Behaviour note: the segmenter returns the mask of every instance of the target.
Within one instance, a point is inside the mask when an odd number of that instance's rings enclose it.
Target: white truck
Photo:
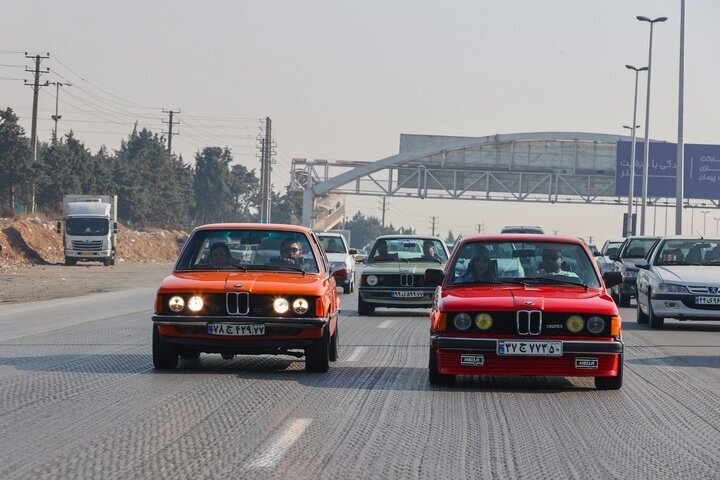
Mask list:
[[[79,261],[100,261],[106,266],[114,265],[116,255],[117,221],[117,196],[103,195],[63,195],[63,219],[57,223],[57,232],[63,235],[65,265],[74,265]]]

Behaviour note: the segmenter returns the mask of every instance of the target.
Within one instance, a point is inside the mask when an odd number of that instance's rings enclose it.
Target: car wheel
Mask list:
[[[623,378],[624,362],[622,353],[619,357],[619,361],[618,372],[617,376],[611,377],[595,377],[595,385],[597,389],[604,390],[619,390],[622,386]]]
[[[152,348],[153,352],[153,364],[156,369],[174,369],[178,363],[178,352],[176,346],[162,340],[159,333],[158,327],[154,325],[153,330]]]
[[[230,353],[221,353],[221,357],[225,360],[230,360],[234,359],[235,355]]]
[[[110,265],[115,265],[115,252],[113,251],[110,261]]]
[[[653,311],[651,301],[649,300],[650,296],[650,292],[648,292],[648,315],[647,313],[649,328],[656,329],[662,329],[664,326],[664,318],[656,316]]]
[[[351,285],[349,282],[345,285],[343,285],[343,292],[344,294],[348,294],[351,293]]]
[[[330,344],[330,352],[329,361],[333,362],[337,361],[339,356],[339,325],[336,325],[335,334],[331,337]]]
[[[320,340],[316,340],[313,344],[305,349],[305,371],[310,372],[323,373],[329,371],[330,353],[330,347],[329,326],[323,329],[323,336]]]
[[[68,266],[72,266],[76,265],[77,261],[76,259],[72,258],[66,258],[65,261],[65,265]]]
[[[103,259],[103,265],[106,266],[110,266],[111,264],[111,258],[109,257]]]
[[[369,315],[373,313],[375,309],[375,307],[362,300],[362,299],[359,295],[358,300],[358,313],[361,315]]]
[[[631,299],[630,295],[623,294],[621,290],[618,293],[618,302],[617,302],[620,307],[622,307],[626,308],[630,306],[630,299]]]
[[[613,300],[616,304],[619,304],[619,295],[617,289],[616,291],[616,287],[613,287],[610,292],[610,295]]]
[[[430,347],[428,377],[429,382],[433,385],[452,385],[455,381],[456,376],[454,375],[443,374],[439,373],[437,365],[436,354],[436,349],[432,346]]]
[[[648,315],[643,312],[640,305],[639,294],[637,300],[636,298],[637,306],[636,320],[638,324],[647,324],[648,322]],[[649,302],[649,294],[648,296],[648,304]]]

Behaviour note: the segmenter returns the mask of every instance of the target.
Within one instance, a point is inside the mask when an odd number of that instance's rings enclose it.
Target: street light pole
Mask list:
[[[633,121],[631,129],[632,133],[632,141],[630,165],[630,172],[628,202],[628,214],[626,231],[628,232],[628,235],[634,235],[635,233],[632,228],[632,214],[634,199],[635,171],[636,151],[636,129],[640,126],[636,124],[637,120],[637,101],[638,83],[639,71],[648,71],[648,67],[637,68],[631,65],[626,65],[626,68],[635,71],[635,83],[633,109]]]
[[[706,236],[706,219],[707,215],[709,212],[709,210],[704,210],[699,212],[702,214],[703,214],[703,237]]]
[[[675,231],[676,235],[682,235],[682,217],[684,190],[684,147],[683,134],[684,112],[684,47],[685,25],[685,0],[681,0],[680,32],[679,71],[678,136],[677,147],[676,174],[676,226]]]
[[[650,32],[647,85],[646,112],[645,125],[645,136],[643,162],[643,173],[641,209],[640,232],[641,236],[645,234],[645,225],[647,198],[649,159],[649,124],[651,83],[652,67],[652,51],[653,29],[655,23],[667,21],[667,17],[659,17],[655,19],[651,19],[643,16],[637,16],[636,18],[641,21],[645,21],[650,23]]]

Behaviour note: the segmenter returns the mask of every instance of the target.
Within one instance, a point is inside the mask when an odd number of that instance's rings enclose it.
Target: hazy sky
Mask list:
[[[644,66],[647,62],[649,26],[636,20],[635,15],[670,17],[655,27],[651,113],[651,137],[676,141],[680,0],[653,0],[339,1],[122,1],[0,1],[0,106],[16,108],[29,135],[32,91],[15,78],[31,78],[18,65],[31,65],[20,52],[50,52],[51,58],[42,63],[52,70],[42,78],[74,84],[60,90],[60,133],[72,129],[94,152],[102,143],[114,150],[136,122],[159,132],[164,108],[180,110],[180,135],[173,140],[174,151],[189,161],[200,146],[231,145],[237,161],[255,169],[260,165],[255,153],[261,117],[271,116],[278,148],[274,182],[278,188],[288,182],[291,157],[360,160],[375,160],[397,153],[400,133],[472,136],[537,131],[576,131],[623,134],[622,125],[631,123],[634,74],[623,65]],[[604,239],[619,234],[622,209],[594,206],[569,206],[391,199],[388,220],[429,232],[431,215],[440,216],[439,231],[472,231],[482,221],[490,232],[506,224],[537,223],[549,230]],[[719,144],[716,111],[720,111],[719,0],[687,0],[686,21],[685,142]],[[45,87],[40,97],[39,138],[50,139],[55,87]],[[378,199],[348,197],[349,208],[379,214]],[[641,80],[638,124],[644,125],[644,84]],[[707,233],[714,233],[718,210],[707,216]],[[664,212],[658,211],[658,231],[664,233]],[[702,215],[695,213],[695,230],[702,227]]]

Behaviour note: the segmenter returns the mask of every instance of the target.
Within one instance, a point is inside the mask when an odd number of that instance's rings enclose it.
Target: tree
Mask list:
[[[234,213],[235,203],[232,180],[229,165],[232,161],[232,156],[228,148],[223,149],[219,147],[207,147],[196,154],[195,159],[194,179],[193,186],[196,201],[195,216],[196,221],[200,223],[221,222],[226,221]]]
[[[382,226],[380,219],[374,216],[367,217],[358,211],[351,220],[345,222],[345,228],[351,231],[351,235],[354,245],[363,246],[373,242],[378,237],[382,235],[394,234],[411,235],[415,235],[415,229],[402,227],[397,229],[392,225],[385,227]]]
[[[24,129],[18,125],[18,118],[10,107],[4,111],[0,110],[0,206],[7,205],[11,212],[15,212],[18,197],[28,193],[26,188],[31,180],[32,173],[31,162],[31,152],[28,140],[25,136]]]
[[[251,222],[257,220],[257,210],[259,206],[259,180],[256,175],[255,170],[249,171],[244,165],[233,165],[230,171],[230,191],[233,199],[234,221],[243,222]]]
[[[453,233],[452,230],[450,230],[446,239],[446,244],[451,245],[449,244],[453,244],[456,242],[456,238]]]

